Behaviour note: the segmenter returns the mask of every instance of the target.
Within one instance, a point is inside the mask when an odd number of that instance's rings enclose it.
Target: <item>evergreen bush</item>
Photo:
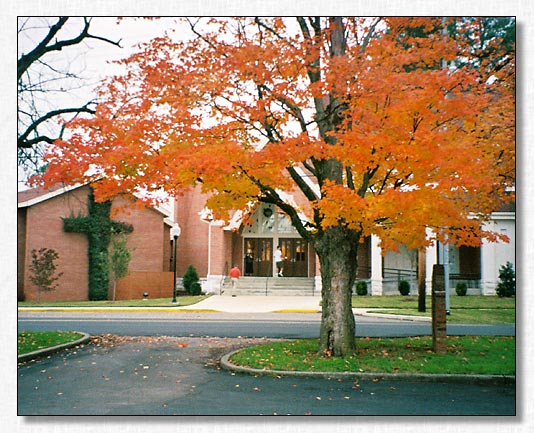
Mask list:
[[[368,293],[367,287],[367,283],[364,281],[358,281],[356,285],[356,291],[357,295],[362,296],[366,296]]]
[[[410,284],[409,282],[405,280],[401,280],[400,282],[399,280],[398,289],[399,291],[402,296],[406,296],[409,295],[410,291]]]
[[[198,291],[200,295],[200,291],[196,287],[197,284],[200,289],[199,278],[198,274],[195,268],[191,265],[189,265],[183,277],[183,284],[184,288],[188,294],[193,295],[192,291],[193,292]]]
[[[191,296],[199,296],[201,293],[201,286],[199,282],[195,282],[193,283],[192,283],[190,288],[189,293]]]
[[[467,287],[466,283],[462,282],[458,282],[455,289],[458,296],[465,296],[467,293]]]
[[[501,266],[499,273],[499,282],[496,289],[498,297],[511,297],[515,295],[515,272],[513,266],[511,262],[507,262],[506,265]]]

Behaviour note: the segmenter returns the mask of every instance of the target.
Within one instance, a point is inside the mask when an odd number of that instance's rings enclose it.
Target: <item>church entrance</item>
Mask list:
[[[273,239],[267,238],[246,238],[244,245],[245,256],[244,261],[244,276],[265,276],[269,277],[273,275]]]
[[[284,277],[308,277],[309,269],[309,247],[307,242],[301,238],[287,216],[279,209],[272,205],[262,204],[256,210],[250,219],[248,224],[243,226],[241,233],[243,240],[243,276],[272,277],[276,274],[273,254],[279,244],[284,257]]]

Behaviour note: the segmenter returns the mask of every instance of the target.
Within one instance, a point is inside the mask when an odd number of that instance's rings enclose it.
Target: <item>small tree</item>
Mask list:
[[[200,287],[198,274],[195,268],[190,264],[183,277],[183,285],[188,294],[192,295],[196,295],[200,294],[200,290],[198,290]]]
[[[501,266],[499,273],[499,282],[496,289],[498,297],[511,297],[515,295],[515,272],[513,266],[511,262],[507,262],[506,265]]]
[[[59,254],[54,249],[42,248],[38,250],[34,249],[31,251],[32,257],[32,261],[29,268],[31,273],[29,277],[30,281],[37,286],[38,292],[37,302],[40,303],[40,297],[41,291],[52,291],[56,288],[58,284],[53,284],[62,276],[62,272],[56,274],[57,267],[55,261],[59,258]]]
[[[127,238],[123,235],[112,240],[112,250],[110,256],[110,268],[112,272],[113,280],[113,301],[116,301],[116,293],[117,279],[125,277],[128,273],[128,267],[131,260],[131,253],[127,246]]]

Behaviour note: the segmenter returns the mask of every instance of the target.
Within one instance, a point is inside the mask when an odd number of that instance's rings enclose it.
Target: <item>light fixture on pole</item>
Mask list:
[[[173,296],[172,303],[176,304],[176,270],[177,254],[176,256],[177,248],[177,240],[181,233],[181,229],[178,223],[175,223],[171,229],[170,232],[170,237],[172,242],[173,240],[173,247],[174,251],[173,256],[174,257],[173,262],[174,283],[173,292]]]

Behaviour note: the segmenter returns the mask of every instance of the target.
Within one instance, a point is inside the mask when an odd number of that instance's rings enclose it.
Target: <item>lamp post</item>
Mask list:
[[[181,229],[178,223],[175,223],[171,229],[170,232],[170,237],[173,242],[174,251],[173,254],[174,259],[173,262],[174,283],[173,292],[173,296],[172,303],[174,304],[177,302],[176,297],[176,270],[177,254],[176,256],[177,248],[177,240],[181,233]]]

